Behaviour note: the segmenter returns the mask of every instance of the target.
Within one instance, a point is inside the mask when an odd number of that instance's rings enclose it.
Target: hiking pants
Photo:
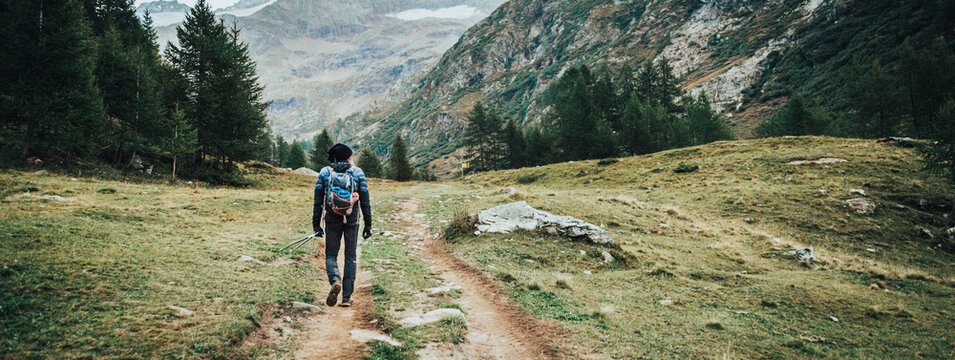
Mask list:
[[[357,267],[357,244],[359,227],[357,217],[352,222],[352,218],[347,222],[340,216],[325,216],[325,230],[326,234],[325,243],[325,263],[326,271],[330,285],[336,282],[342,282],[343,288],[342,299],[349,299],[353,293]],[[344,276],[340,275],[337,259],[342,240],[344,240],[345,247],[344,254],[345,252]]]

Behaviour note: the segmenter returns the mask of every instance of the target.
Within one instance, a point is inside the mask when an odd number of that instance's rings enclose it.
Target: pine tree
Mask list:
[[[83,15],[81,2],[74,0],[54,1],[5,1],[0,16],[0,27],[3,31],[4,47],[0,54],[0,75],[5,80],[0,83],[0,109],[3,152],[12,157],[25,158],[31,156],[47,157],[88,156],[95,154],[103,144],[104,113],[101,96],[95,84],[95,46],[90,28]]]
[[[327,153],[335,144],[326,129],[323,129],[321,133],[314,136],[312,142],[312,146],[308,154],[311,166],[313,170],[319,171],[326,166],[330,165]]]
[[[845,87],[843,91],[843,97],[848,103],[848,108],[852,109],[856,124],[855,128],[858,132],[852,135],[867,137],[884,137],[897,135],[897,125],[899,124],[897,95],[893,85],[894,85],[878,61],[872,64],[865,64],[857,60],[856,64],[846,71]]]
[[[644,154],[663,150],[668,148],[667,137],[661,135],[669,131],[670,120],[665,108],[658,104],[647,104],[642,101],[640,96],[635,93],[624,108],[621,120],[622,127],[621,132],[621,142],[629,154]]]
[[[473,162],[474,169],[481,171],[498,169],[501,167],[504,155],[501,135],[503,121],[494,111],[488,112],[481,102],[477,102],[467,117],[468,125],[465,131],[464,139],[464,145],[470,147],[470,152],[469,157]]]
[[[407,155],[407,147],[400,135],[396,135],[392,143],[389,153],[389,168],[390,178],[399,181],[405,181],[412,180],[414,175],[413,170],[409,162]]]
[[[506,149],[506,154],[504,158],[506,163],[506,168],[519,168],[526,165],[527,153],[527,144],[525,140],[523,132],[518,127],[514,121],[508,121],[504,127],[501,135]]]
[[[303,149],[302,144],[297,141],[293,141],[289,146],[288,157],[285,162],[284,167],[293,169],[297,169],[305,166],[306,164],[305,153]]]
[[[277,135],[274,142],[275,146],[276,152],[273,164],[275,166],[284,167],[285,163],[288,158],[289,150],[288,144],[285,142],[283,136]]]
[[[935,40],[929,49],[918,51],[912,46],[911,41],[907,40],[901,49],[899,65],[900,83],[904,97],[907,101],[914,134],[918,137],[933,133],[934,129],[925,129],[923,125],[931,126],[939,123],[936,118],[942,108],[951,97],[955,96],[955,64],[955,55],[943,41]]]
[[[787,104],[779,110],[767,121],[761,124],[757,129],[758,134],[763,136],[808,135],[819,135],[825,133],[828,121],[819,113],[809,108],[806,104],[802,96],[797,94],[792,96]]]
[[[593,77],[587,66],[569,68],[553,86],[554,96],[550,102],[553,108],[552,115],[552,120],[555,124],[563,153],[562,161],[591,158],[592,146],[597,143],[596,130],[599,116],[594,104],[592,92]]]
[[[733,133],[724,120],[717,112],[713,110],[712,106],[705,94],[701,92],[697,98],[688,97],[683,101],[686,115],[687,132],[690,136],[690,141],[688,145],[695,145],[704,144],[720,140],[728,140],[733,139]]]
[[[130,0],[85,0],[86,17],[90,22],[99,43],[96,71],[96,76],[109,121],[107,131],[110,147],[105,150],[105,156],[117,164],[126,155],[153,151],[168,134],[164,133],[163,108],[157,79],[159,59],[155,34],[150,27],[151,19],[147,17],[146,24],[140,22]]]
[[[172,167],[172,182],[176,182],[178,160],[187,156],[195,152],[197,143],[196,131],[185,116],[185,112],[177,106],[172,114],[168,126],[172,131],[172,136],[165,139],[164,148],[173,158]]]
[[[933,125],[934,130],[931,135],[932,141],[922,148],[921,152],[927,169],[938,175],[945,177],[951,184],[955,185],[955,99],[950,99],[948,103],[940,109],[939,113],[934,118],[938,123]],[[951,215],[955,217],[955,195],[953,195],[952,202]]]
[[[254,159],[256,154],[256,140],[265,136],[265,111],[267,104],[262,101],[262,88],[259,84],[255,71],[256,66],[249,56],[247,45],[239,41],[239,30],[234,26],[229,30],[217,19],[205,0],[200,0],[187,16],[185,22],[176,29],[179,46],[169,44],[166,55],[180,77],[185,82],[187,115],[199,131],[198,138],[200,149],[195,159],[202,160],[206,154],[212,156],[220,169],[231,170],[233,162]]]
[[[526,130],[524,135],[527,145],[525,166],[542,165],[552,163],[558,161],[559,153],[556,144],[555,136],[550,136],[550,134],[544,132],[538,127],[533,127]]]
[[[365,147],[359,154],[357,166],[363,170],[367,177],[374,178],[380,178],[383,174],[381,161],[376,153],[369,147]]]

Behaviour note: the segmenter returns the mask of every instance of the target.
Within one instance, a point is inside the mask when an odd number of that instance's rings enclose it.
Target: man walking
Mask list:
[[[342,295],[341,307],[350,307],[353,303],[351,298],[354,288],[357,264],[358,209],[360,209],[364,223],[362,235],[367,240],[371,235],[371,225],[372,221],[369,191],[366,177],[361,169],[351,164],[350,159],[353,152],[349,147],[343,144],[336,144],[328,152],[328,160],[333,164],[321,169],[315,186],[312,223],[314,231],[319,234],[324,233],[321,224],[323,212],[325,223],[325,259],[326,271],[331,288],[326,301],[327,306],[334,306],[337,302],[340,291]],[[337,258],[342,242],[344,242],[345,263],[343,277],[339,272]]]

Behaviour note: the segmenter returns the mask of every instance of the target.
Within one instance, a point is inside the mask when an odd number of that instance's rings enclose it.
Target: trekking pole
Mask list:
[[[296,246],[290,250],[289,249],[289,254],[293,252],[313,238],[319,235],[319,234],[320,233],[316,232],[299,240],[296,240],[288,244],[280,249],[280,252],[284,250],[289,247],[297,244],[297,246]]]

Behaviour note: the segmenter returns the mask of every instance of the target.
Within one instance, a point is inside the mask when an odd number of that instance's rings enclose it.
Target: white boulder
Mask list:
[[[601,244],[614,243],[607,231],[587,222],[568,216],[560,216],[551,214],[547,212],[535,209],[524,201],[520,201],[493,207],[478,214],[477,229],[481,232],[508,233],[517,229],[532,230],[539,229],[574,238],[585,238],[594,243]]]

